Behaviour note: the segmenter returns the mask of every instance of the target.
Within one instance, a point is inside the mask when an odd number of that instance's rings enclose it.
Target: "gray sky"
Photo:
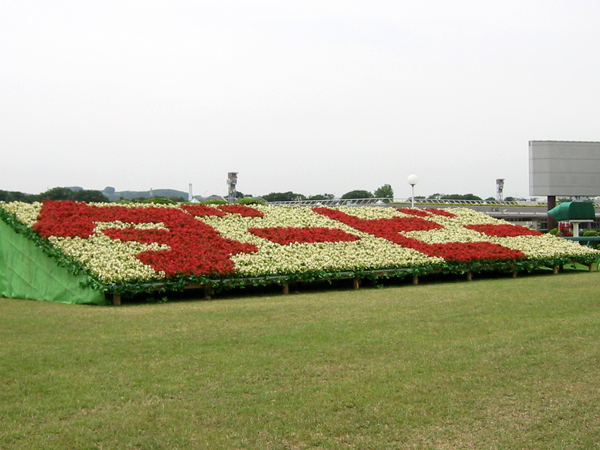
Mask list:
[[[505,196],[528,196],[528,140],[600,141],[600,3],[596,0],[463,0],[276,1],[200,0],[3,0],[0,6],[0,189],[37,193],[56,186],[82,186],[87,189],[147,190],[152,187],[186,190],[191,182],[197,195],[225,194],[227,171],[239,171],[238,190],[256,195],[290,190],[308,195],[326,193],[341,195],[353,189],[373,190],[388,182],[394,188],[396,197],[410,197],[407,175],[418,174],[417,196],[439,193],[474,193],[482,197],[495,196],[495,178],[505,178]]]

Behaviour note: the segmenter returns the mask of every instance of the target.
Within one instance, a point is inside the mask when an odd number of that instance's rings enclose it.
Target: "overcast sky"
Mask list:
[[[238,191],[258,195],[289,190],[307,195],[330,193],[340,196],[353,189],[372,190],[391,183],[397,198],[411,196],[407,178],[412,172],[419,177],[416,195],[471,193],[484,197],[495,196],[495,178],[505,178],[505,196],[528,196],[528,140],[600,141],[600,2],[596,0],[408,0],[330,1],[176,0],[2,0],[0,6],[0,189],[36,193],[58,186],[81,186],[87,189],[141,190],[171,188],[187,191],[192,182],[195,195],[226,194],[227,172],[239,172]]]

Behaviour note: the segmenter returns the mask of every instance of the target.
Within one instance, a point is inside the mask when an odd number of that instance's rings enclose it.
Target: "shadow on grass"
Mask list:
[[[209,298],[205,298],[204,289],[187,289],[181,292],[172,291],[165,293],[142,293],[124,298],[124,305],[131,304],[137,304],[196,301],[212,301],[284,295],[284,285],[274,283],[269,285],[259,286],[248,285],[244,287],[217,289]],[[289,283],[288,290],[288,295],[331,291],[336,292],[351,291],[355,290],[354,280],[350,279],[334,279],[332,280],[319,280],[307,282],[299,281]],[[362,279],[358,289],[381,289],[413,285],[415,281],[411,275],[403,277],[381,277],[373,279]],[[430,285],[435,284],[448,284],[469,282],[468,274],[455,274],[432,273],[418,278],[418,284]],[[512,273],[492,271],[483,271],[472,275],[471,281],[484,280],[505,279],[513,277]],[[579,264],[568,264],[560,269],[559,275],[565,276],[589,271],[589,267]],[[529,272],[519,272],[516,277],[549,276],[554,275],[552,268],[541,267]]]

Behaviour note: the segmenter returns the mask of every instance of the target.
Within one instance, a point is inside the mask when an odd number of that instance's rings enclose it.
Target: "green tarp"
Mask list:
[[[0,296],[11,298],[18,298],[76,304],[108,304],[104,294],[90,288],[81,287],[80,283],[87,280],[86,275],[73,275],[64,268],[57,265],[55,261],[47,255],[30,240],[16,232],[8,225],[0,219]]]
[[[547,212],[548,214],[558,221],[585,220],[595,220],[595,210],[594,205],[590,202],[565,202]]]

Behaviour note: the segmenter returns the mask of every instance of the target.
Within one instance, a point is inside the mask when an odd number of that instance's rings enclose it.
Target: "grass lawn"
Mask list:
[[[230,296],[216,300],[125,305],[121,307],[89,307],[0,298],[0,449],[429,449],[580,449],[600,448],[600,273],[574,272],[441,283],[424,280],[424,284],[307,292],[288,295]]]

